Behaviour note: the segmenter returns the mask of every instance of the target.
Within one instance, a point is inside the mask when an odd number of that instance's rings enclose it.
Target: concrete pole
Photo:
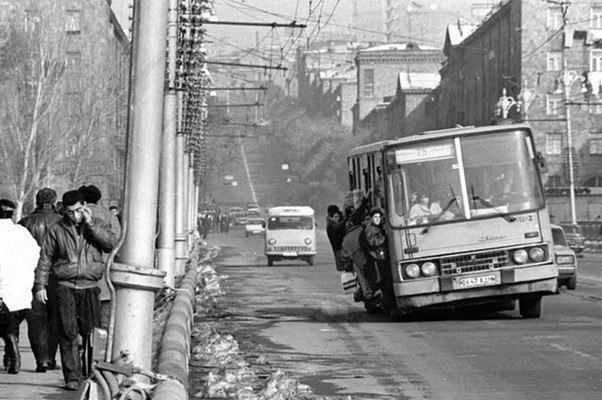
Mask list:
[[[167,52],[168,62],[168,85],[164,101],[163,140],[160,174],[160,207],[159,214],[160,224],[157,251],[158,268],[166,273],[164,281],[165,286],[174,288],[175,264],[175,237],[176,229],[175,225],[176,211],[175,203],[176,157],[177,101],[177,95],[175,90],[178,4],[178,0],[169,0]]]
[[[179,114],[178,121],[178,131],[176,141],[176,218],[175,223],[176,235],[175,240],[176,262],[176,275],[182,275],[184,271],[188,256],[187,241],[184,224],[185,212],[185,180],[184,173],[186,166],[185,150],[186,144],[186,139],[182,130],[183,121],[182,120],[183,94],[180,90],[178,93]]]
[[[125,203],[128,217],[128,229],[119,256],[122,264],[116,264],[111,271],[111,277],[116,289],[116,306],[114,341],[112,353],[117,356],[127,354],[129,360],[140,368],[151,369],[151,356],[153,319],[154,292],[163,286],[163,272],[153,269],[154,257],[161,141],[166,53],[166,37],[168,1],[162,0],[150,2],[143,1],[139,3],[139,27],[133,31],[141,33],[136,39],[137,49],[135,63],[136,76],[132,83],[135,101],[130,138],[130,147],[127,174],[129,193]],[[147,377],[139,376],[139,380],[148,381]]]
[[[193,246],[194,242],[193,232],[192,217],[194,210],[195,187],[194,180],[194,154],[190,154],[190,161],[188,170],[187,193],[188,197],[187,198],[187,222],[188,244],[190,250]]]

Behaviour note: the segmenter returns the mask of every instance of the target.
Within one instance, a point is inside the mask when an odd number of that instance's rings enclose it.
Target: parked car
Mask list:
[[[265,220],[258,218],[249,218],[245,225],[245,237],[257,235],[265,235]]]
[[[566,239],[564,231],[562,227],[557,225],[552,225],[553,247],[555,260],[558,270],[558,285],[561,286],[565,285],[568,290],[575,290],[577,282],[577,261],[575,253],[570,247]]]
[[[575,253],[579,257],[583,257],[584,253],[585,245],[585,238],[582,233],[581,227],[579,225],[567,224],[561,224],[561,226],[564,231],[565,237],[567,242],[569,246]]]
[[[236,212],[231,214],[231,218],[233,219],[234,225],[244,225],[247,223],[248,219],[248,218],[245,212]]]

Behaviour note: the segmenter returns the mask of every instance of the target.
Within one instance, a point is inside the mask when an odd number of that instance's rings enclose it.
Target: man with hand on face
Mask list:
[[[77,390],[84,378],[82,371],[82,361],[79,354],[78,334],[82,336],[84,349],[88,347],[90,334],[94,327],[100,326],[99,280],[104,277],[103,252],[110,252],[117,243],[117,238],[105,222],[94,217],[86,205],[83,195],[78,190],[63,193],[62,201],[66,211],[64,217],[49,228],[43,242],[39,261],[35,272],[34,291],[37,300],[45,303],[48,299],[46,288],[51,274],[56,277],[56,313],[62,368],[67,390]],[[87,373],[90,366],[85,365]]]

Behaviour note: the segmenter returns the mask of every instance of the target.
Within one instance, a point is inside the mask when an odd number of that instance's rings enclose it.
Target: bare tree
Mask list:
[[[35,16],[30,15],[21,9],[16,8],[10,21],[3,21],[2,28],[7,39],[1,44],[0,53],[4,55],[0,61],[0,87],[3,93],[0,103],[0,167],[3,173],[0,183],[1,187],[12,196],[18,206],[16,214],[20,219],[24,202],[43,182],[47,181],[51,172],[51,164],[56,156],[61,134],[57,129],[57,109],[60,105],[61,87],[65,64],[63,55],[64,33],[55,19],[57,9],[60,5],[58,1],[51,0],[45,9]]]

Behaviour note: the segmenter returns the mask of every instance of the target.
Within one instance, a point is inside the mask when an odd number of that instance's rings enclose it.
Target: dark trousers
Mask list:
[[[56,313],[52,314],[58,319],[59,342],[62,368],[65,382],[76,381],[81,382],[84,377],[84,372],[89,373],[89,361],[81,359],[86,354],[80,355],[80,349],[78,343],[78,334],[82,339],[83,349],[87,349],[89,344],[89,337],[94,327],[100,327],[100,311],[99,288],[77,289],[66,287],[59,284],[56,288]]]
[[[56,306],[56,285],[49,285],[47,289],[48,300],[45,304],[33,298],[31,310],[28,310],[26,317],[28,325],[28,335],[32,350],[38,366],[44,362],[51,364],[55,362],[59,339],[58,340],[57,318],[53,318],[52,315]]]
[[[8,365],[9,359],[15,359],[19,353],[18,350],[18,346],[19,328],[21,323],[25,318],[27,310],[9,311],[9,310],[4,303],[0,306],[0,336],[4,341],[4,350],[3,363],[5,367]],[[17,373],[19,368],[17,367]]]

